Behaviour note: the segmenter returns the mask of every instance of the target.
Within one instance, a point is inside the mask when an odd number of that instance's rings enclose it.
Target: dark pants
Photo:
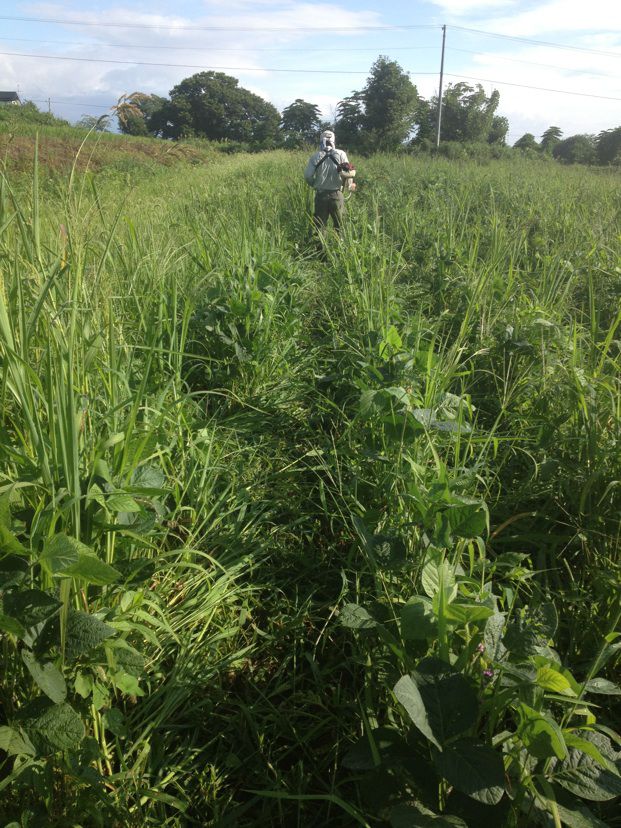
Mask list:
[[[315,195],[315,210],[313,220],[316,227],[320,233],[326,227],[329,217],[332,217],[334,229],[338,231],[341,225],[342,215],[344,208],[344,200],[343,193],[339,190],[334,191],[317,191]]]

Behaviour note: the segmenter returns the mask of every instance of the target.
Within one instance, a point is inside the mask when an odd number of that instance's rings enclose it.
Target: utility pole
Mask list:
[[[47,103],[48,101],[48,114],[51,114],[51,100],[48,96]]]
[[[446,30],[446,25],[442,25],[442,43],[441,60],[440,75],[438,99],[436,134],[436,147],[439,147],[440,140],[442,109],[443,80]]]

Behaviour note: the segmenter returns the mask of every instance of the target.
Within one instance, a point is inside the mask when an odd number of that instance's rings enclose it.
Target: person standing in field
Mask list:
[[[304,177],[307,184],[315,189],[315,200],[313,221],[317,230],[322,233],[325,229],[331,216],[334,229],[338,232],[340,228],[344,206],[344,198],[342,190],[345,182],[349,190],[355,190],[355,185],[351,178],[343,179],[342,172],[353,176],[353,168],[349,163],[346,153],[340,149],[336,149],[334,132],[327,130],[320,135],[320,149],[311,156],[304,171]]]

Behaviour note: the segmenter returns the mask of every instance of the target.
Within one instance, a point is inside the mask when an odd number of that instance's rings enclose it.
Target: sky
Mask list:
[[[340,0],[312,2],[293,0],[149,0],[63,0],[47,3],[0,0],[0,90],[17,90],[21,97],[74,123],[84,115],[101,115],[124,94],[138,91],[166,96],[178,82],[200,71],[223,71],[238,78],[240,85],[268,100],[281,110],[298,97],[318,105],[326,119],[333,120],[338,101],[363,88],[373,62],[381,55],[397,61],[426,99],[438,92],[443,25],[447,26],[443,85],[462,81],[500,92],[499,114],[509,118],[508,143],[512,144],[527,131],[539,138],[550,125],[559,126],[565,135],[597,132],[621,126],[621,2],[617,0]]]

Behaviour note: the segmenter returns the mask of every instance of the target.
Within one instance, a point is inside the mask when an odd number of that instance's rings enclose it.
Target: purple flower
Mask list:
[[[486,669],[483,671],[483,675],[485,679],[490,680],[494,677],[494,671],[491,669]]]
[[[485,650],[485,646],[482,642],[477,645],[477,649],[478,653],[482,654]]]

